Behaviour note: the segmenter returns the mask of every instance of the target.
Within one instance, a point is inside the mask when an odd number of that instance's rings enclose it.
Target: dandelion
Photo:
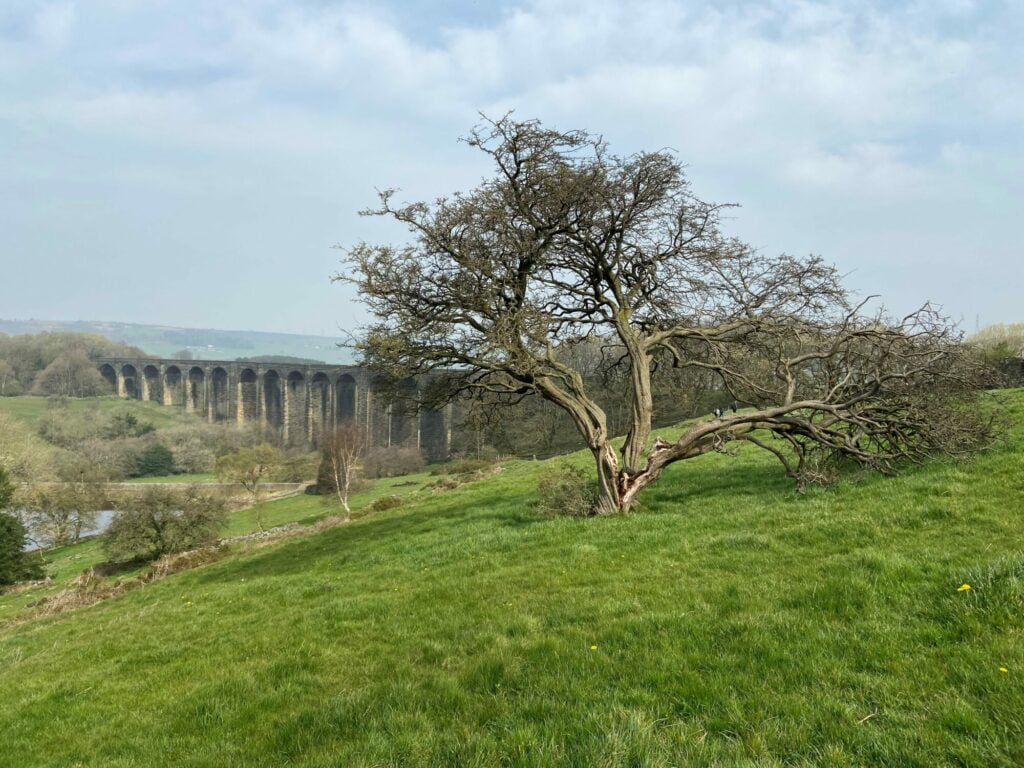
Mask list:
[[[957,590],[957,592],[963,592],[971,590],[971,587],[969,583],[963,583]]]
[[[596,645],[591,645],[590,648],[591,651],[597,650],[598,646]]]
[[[1008,673],[1008,668],[1004,666],[1000,666],[998,670],[1002,673]]]

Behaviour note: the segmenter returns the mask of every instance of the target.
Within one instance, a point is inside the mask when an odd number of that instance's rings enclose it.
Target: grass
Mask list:
[[[134,400],[110,396],[111,397],[67,398],[60,401],[62,407],[72,414],[77,414],[92,410],[101,415],[108,415],[112,413],[130,412],[136,416],[140,422],[149,422],[157,429],[195,422],[198,417],[186,413],[180,408],[169,408],[155,402]],[[0,412],[7,413],[36,429],[45,414],[54,407],[49,398],[38,396],[20,396],[16,397],[0,397]]]
[[[99,538],[91,538],[42,553],[51,582],[13,593],[0,593],[0,623],[17,618],[28,605],[66,589],[84,571],[107,560]],[[300,495],[278,500],[263,502],[258,506],[240,510],[231,514],[224,536],[238,536],[259,530],[258,515],[262,517],[264,527],[269,528],[292,523],[309,526],[329,516],[339,514],[342,510],[332,497]],[[414,475],[378,480],[369,487],[353,495],[350,501],[353,509],[356,513],[382,496],[391,495],[406,496],[417,493],[433,479],[427,472]],[[199,478],[199,475],[171,477]],[[127,573],[131,575],[141,569],[136,569]]]
[[[1024,451],[1011,445],[968,464],[932,464],[895,479],[869,477],[797,495],[768,457],[750,450],[676,465],[648,492],[636,514],[598,519],[541,519],[531,509],[538,473],[547,467],[586,462],[585,457],[507,464],[500,475],[441,494],[403,486],[405,506],[166,579],[124,596],[74,612],[0,629],[0,755],[16,757],[16,765],[189,766],[549,766],[1016,766],[1024,764],[1024,558],[1021,539]],[[266,515],[308,521],[323,513],[316,498],[298,497],[267,505]],[[1007,400],[1022,437],[1024,391]]]

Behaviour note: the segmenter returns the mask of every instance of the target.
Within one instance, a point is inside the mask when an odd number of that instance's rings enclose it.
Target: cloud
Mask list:
[[[212,197],[208,209],[255,208],[254,196],[298,186],[310,195],[335,195],[328,208],[349,211],[365,206],[374,186],[400,185],[413,197],[431,197],[473,184],[487,170],[454,138],[468,131],[480,110],[495,116],[509,110],[562,127],[601,131],[618,152],[672,146],[708,196],[744,202],[740,232],[773,251],[808,245],[852,266],[884,263],[886,236],[904,253],[915,237],[941,249],[950,285],[963,277],[952,245],[954,221],[983,227],[986,248],[1003,259],[1016,241],[1012,203],[1024,174],[1021,146],[1024,10],[1009,4],[871,0],[733,0],[715,4],[662,0],[530,0],[465,14],[466,4],[439,0],[416,4],[267,0],[234,3],[99,1],[84,3],[36,3],[0,12],[0,137],[14,137],[0,153],[8,172],[7,195],[44,177],[55,185],[96,174],[164,185]],[[311,243],[361,236],[363,222],[323,218]],[[867,219],[876,227],[879,257],[864,257],[865,242],[849,233]],[[305,202],[259,222],[282,231],[310,209]],[[41,248],[56,258],[70,258],[25,230],[9,235],[20,248]],[[179,226],[211,229],[210,221],[189,207]],[[254,264],[278,258],[256,247]]]

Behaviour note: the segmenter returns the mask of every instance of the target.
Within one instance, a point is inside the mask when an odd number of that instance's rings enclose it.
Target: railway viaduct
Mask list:
[[[431,461],[447,458],[450,441],[451,410],[417,410],[408,400],[384,397],[385,391],[394,391],[384,380],[361,367],[137,358],[117,358],[98,359],[97,366],[113,394],[126,398],[151,401],[197,414],[211,422],[233,422],[243,425],[252,424],[278,436],[285,445],[318,445],[321,435],[340,424],[354,422],[366,427],[371,447],[410,446],[420,447]],[[398,386],[408,394],[415,395],[419,385],[411,378]]]

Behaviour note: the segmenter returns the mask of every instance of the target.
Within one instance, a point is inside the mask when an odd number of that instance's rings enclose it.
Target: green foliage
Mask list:
[[[12,498],[13,498],[15,489],[13,484],[10,480],[6,470],[2,464],[0,464],[0,511],[7,509]]]
[[[22,522],[12,514],[4,512],[11,504],[15,494],[15,489],[2,465],[0,465],[0,585],[14,583],[20,581],[43,578],[43,572],[41,562],[24,551],[27,540],[27,532]]]
[[[135,476],[161,476],[173,474],[175,470],[174,457],[170,449],[159,443],[153,443],[144,449],[140,457]]]
[[[0,371],[0,378],[3,382],[3,395],[19,394],[33,389],[43,394],[55,394],[69,396],[91,396],[105,391],[105,384],[91,363],[99,357],[110,356],[143,357],[145,353],[140,349],[110,340],[97,334],[66,332],[46,332],[46,333],[6,336],[0,334],[0,364],[5,365],[4,371]]]
[[[119,509],[103,536],[104,549],[112,561],[124,561],[136,559],[153,560],[167,554],[188,550],[212,542],[228,524],[224,497],[202,491],[195,486],[182,490],[151,486],[138,494],[124,495],[118,501]]]
[[[542,474],[538,483],[538,498],[535,507],[538,512],[547,516],[588,516],[593,514],[598,501],[594,477],[579,467],[562,467],[551,468]]]
[[[136,414],[130,411],[119,411],[112,414],[103,430],[103,438],[112,439],[131,437],[139,437],[153,432],[155,428],[152,423],[140,420]]]
[[[23,551],[27,540],[27,533],[23,524],[13,515],[0,511],[0,586],[23,581],[43,578],[44,574],[40,560]]]

